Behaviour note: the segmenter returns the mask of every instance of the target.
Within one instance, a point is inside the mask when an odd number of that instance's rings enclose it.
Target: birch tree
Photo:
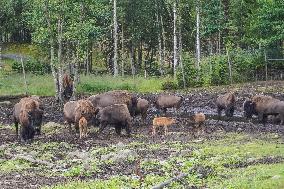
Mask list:
[[[118,49],[118,42],[117,31],[118,27],[117,20],[117,9],[116,0],[113,0],[113,27],[114,25],[113,31],[114,45],[114,49],[113,64],[114,64],[113,67],[114,77],[117,77],[118,75],[118,65],[117,61],[118,53],[117,47]]]
[[[200,41],[200,4],[199,0],[197,0],[196,3],[196,59],[197,59],[196,63],[196,67],[199,73],[200,69],[201,54]]]
[[[174,79],[176,79],[176,75],[177,59],[177,34],[176,29],[177,31],[177,11],[176,0],[174,1],[173,10],[173,16],[174,18],[173,23],[174,21],[173,26],[174,26],[173,31],[174,42],[173,45],[174,43],[173,50],[173,54],[174,58],[173,56],[174,70]]]

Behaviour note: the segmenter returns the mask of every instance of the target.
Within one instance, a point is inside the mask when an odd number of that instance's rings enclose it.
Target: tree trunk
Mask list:
[[[59,88],[59,97],[60,103],[63,103],[63,96],[62,98],[63,90],[63,83],[62,81],[63,77],[63,73],[62,56],[62,34],[63,36],[62,31],[62,22],[61,17],[59,17],[58,22],[58,66],[59,64],[58,68],[58,72]]]
[[[134,79],[135,73],[134,58],[134,48],[132,44],[130,46],[130,58],[131,72]]]
[[[179,62],[181,67],[183,80],[183,88],[186,88],[186,83],[184,69],[182,59],[182,31],[181,24],[180,22],[179,37]]]
[[[177,58],[177,39],[176,28],[177,22],[176,24],[177,20],[177,14],[176,5],[176,1],[174,1],[173,10],[174,20],[174,24],[173,22],[174,26],[173,34],[174,38],[174,45],[173,49],[174,53],[173,51],[174,56],[173,65],[174,79],[176,79],[176,74]]]
[[[123,78],[124,76],[124,63],[126,60],[125,54],[124,43],[124,29],[122,25],[121,39],[122,47],[122,57],[121,70],[121,74]]]
[[[161,61],[162,67],[164,72],[164,70],[165,62],[166,45],[166,40],[164,27],[163,22],[162,16],[160,16],[161,23],[162,33],[162,43],[163,41],[162,46],[162,48],[161,59],[162,57]],[[164,73],[163,71],[163,75]]]
[[[53,77],[54,84],[55,88],[55,96],[56,100],[59,100],[59,87],[58,76],[55,68],[54,61],[54,45],[54,41],[52,33],[53,33],[52,31],[51,24],[50,15],[48,11],[48,1],[45,1],[44,11],[45,13],[45,17],[47,21],[49,34],[50,34],[50,64]]]
[[[196,67],[198,71],[198,75],[201,73],[199,73],[200,71],[200,60],[201,56],[200,41],[200,9],[199,0],[197,0],[196,11],[196,59],[197,57]]]
[[[118,70],[117,55],[118,51],[117,53],[118,46],[117,48],[118,44],[117,31],[118,24],[117,26],[117,13],[116,0],[114,0],[113,5],[113,12],[114,16],[113,14],[114,30],[113,36],[114,38],[114,54],[113,61],[114,77],[117,77],[118,75]]]

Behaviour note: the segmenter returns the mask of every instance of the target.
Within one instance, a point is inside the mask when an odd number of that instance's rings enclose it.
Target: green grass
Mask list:
[[[107,75],[103,76],[97,76],[91,75],[87,76],[81,75],[81,81],[78,87],[78,93],[94,94],[111,90],[115,90],[119,89],[145,93],[150,92],[160,92],[162,83],[168,79],[153,78],[145,79],[141,77],[135,78],[134,80],[130,77],[123,78],[121,77],[115,78],[111,76]],[[28,94],[34,95],[47,96],[52,96],[55,94],[55,90],[52,75],[42,75],[28,74],[26,75],[28,87]],[[19,95],[25,93],[25,87],[23,78],[22,74],[13,73],[7,74],[0,73],[0,95]]]

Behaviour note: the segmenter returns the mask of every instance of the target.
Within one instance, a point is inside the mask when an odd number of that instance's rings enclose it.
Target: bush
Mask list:
[[[167,81],[163,83],[162,84],[162,90],[177,90],[178,88],[178,84],[175,82],[171,81]]]
[[[223,54],[219,55],[219,54],[203,58],[200,65],[201,69],[199,75],[195,65],[195,59],[188,54],[186,52],[183,56],[184,71],[186,83],[187,87],[205,86],[214,85],[221,85],[230,83],[228,60],[228,56]],[[230,52],[230,60],[232,68],[232,78],[233,82],[242,82],[254,80],[253,76],[258,70],[263,70],[265,66],[263,57],[261,51],[246,51],[239,49]],[[181,69],[179,68],[177,77],[179,86],[183,86],[183,81]]]
[[[33,59],[30,59],[24,62],[25,70],[27,72],[38,74],[44,75],[42,74],[49,73],[51,70],[50,65],[45,63],[39,62]],[[22,71],[22,66],[20,61],[14,61],[12,65],[12,70],[17,71],[15,72],[21,73]]]

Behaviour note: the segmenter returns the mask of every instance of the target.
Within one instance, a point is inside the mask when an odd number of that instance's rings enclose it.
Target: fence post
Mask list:
[[[229,51],[227,48],[227,55],[228,61],[229,71],[230,83],[232,86],[232,69],[229,55]]]
[[[21,62],[22,68],[23,76],[25,87],[25,95],[29,94],[28,93],[28,88],[26,78],[25,70],[24,65],[23,59],[21,56]]]
[[[268,79],[268,69],[267,60],[267,56],[266,51],[264,51],[265,61],[265,71],[266,83]]]

